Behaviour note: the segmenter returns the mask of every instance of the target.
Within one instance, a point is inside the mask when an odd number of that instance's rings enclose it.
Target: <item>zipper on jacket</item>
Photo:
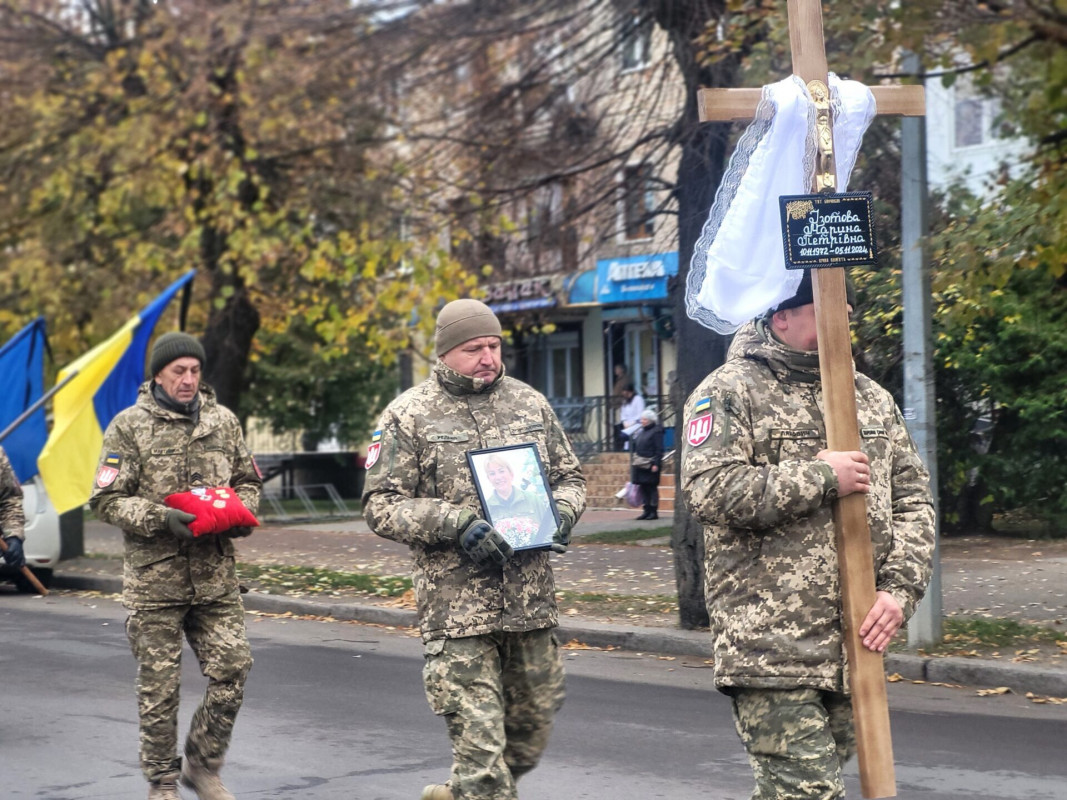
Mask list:
[[[722,404],[724,415],[724,428],[722,446],[727,448],[732,441],[732,434],[733,420],[737,419],[738,415],[734,407],[733,398],[733,394],[725,394],[722,399]]]

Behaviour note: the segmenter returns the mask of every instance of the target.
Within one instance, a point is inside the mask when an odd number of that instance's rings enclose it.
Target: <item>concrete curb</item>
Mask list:
[[[1067,670],[968,658],[942,658],[890,653],[885,658],[886,673],[899,675],[906,680],[954,684],[972,687],[1006,687],[1019,694],[1031,693],[1055,697],[1067,697]],[[566,642],[576,640],[589,646],[670,655],[709,658],[713,656],[710,636],[705,632],[655,628],[634,628],[590,621],[563,618],[558,629],[559,640]],[[338,602],[249,592],[242,596],[247,610],[283,614],[326,616],[339,620],[400,627],[417,626],[416,611],[350,602]],[[122,588],[121,578],[114,577],[55,574],[53,581],[54,588],[120,593]]]

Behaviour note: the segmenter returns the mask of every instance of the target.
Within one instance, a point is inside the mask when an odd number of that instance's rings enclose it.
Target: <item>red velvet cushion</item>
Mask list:
[[[195,515],[196,519],[188,525],[195,536],[219,533],[238,526],[254,527],[259,525],[258,521],[245,506],[235,491],[231,487],[203,488],[198,487],[190,491],[172,494],[166,497],[164,501],[166,505]]]

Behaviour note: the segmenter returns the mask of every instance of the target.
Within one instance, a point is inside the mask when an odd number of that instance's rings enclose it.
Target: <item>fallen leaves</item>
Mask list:
[[[1067,697],[1062,698],[1036,695],[1028,691],[1025,696],[1030,701],[1035,704],[1067,705]]]
[[[573,639],[562,645],[561,648],[565,650],[586,650],[609,651],[613,651],[618,649],[614,646],[598,647],[589,645],[579,641],[577,639]]]

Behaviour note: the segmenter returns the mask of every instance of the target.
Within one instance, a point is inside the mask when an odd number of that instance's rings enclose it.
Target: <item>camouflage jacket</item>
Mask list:
[[[547,399],[526,384],[503,375],[485,388],[438,362],[428,380],[399,396],[384,410],[371,447],[363,499],[364,516],[376,534],[409,545],[413,555],[413,577],[423,641],[477,635],[496,631],[523,632],[557,625],[554,582],[547,550],[519,551],[501,568],[479,571],[457,542],[459,521],[468,512],[483,515],[466,457],[468,450],[530,442],[536,443],[557,505],[579,517],[585,506],[585,482],[578,460]]]
[[[0,447],[0,531],[4,538],[14,536],[24,540],[24,524],[23,493],[21,485],[5,452]]]
[[[234,413],[217,404],[212,388],[201,385],[201,404],[198,421],[161,407],[151,393],[151,381],[141,386],[136,404],[116,415],[105,432],[98,473],[90,504],[100,519],[123,529],[125,547],[123,601],[129,608],[153,608],[179,604],[210,602],[237,590],[233,542],[227,537],[205,535],[186,545],[167,529],[164,497],[196,487],[232,486],[251,513],[257,513],[262,482]]]
[[[705,527],[706,595],[714,641],[717,685],[762,688],[810,687],[841,692],[847,684],[837,557],[831,505],[837,494],[837,479],[830,465],[814,457],[827,446],[817,354],[797,352],[776,341],[761,320],[738,331],[726,363],[708,376],[688,398],[684,411],[686,424],[681,467],[683,498],[689,510]],[[863,450],[871,461],[871,491],[866,497],[878,589],[891,593],[910,617],[929,580],[934,539],[934,519],[929,477],[891,395],[864,375],[856,375],[856,395]]]

